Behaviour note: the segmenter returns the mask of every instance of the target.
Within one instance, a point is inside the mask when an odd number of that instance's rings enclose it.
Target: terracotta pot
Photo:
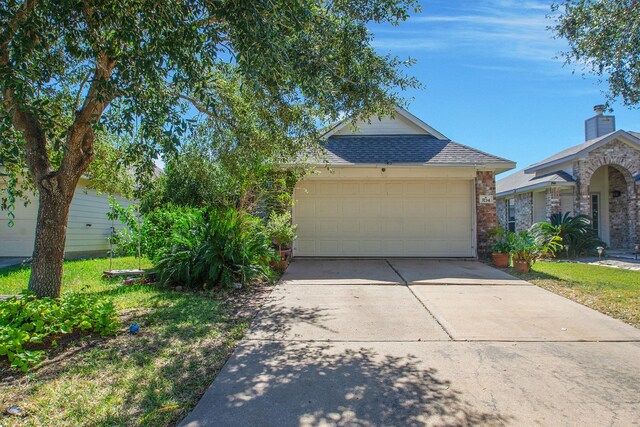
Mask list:
[[[496,267],[502,268],[506,268],[510,265],[509,264],[510,255],[506,253],[493,253],[491,254],[493,262]]]
[[[280,259],[278,260],[272,260],[270,263],[271,267],[277,270],[284,271],[288,266],[291,255],[291,249],[290,248],[286,249],[275,250],[278,252]]]
[[[291,256],[291,252],[292,252],[291,248],[287,248],[285,249],[281,249],[277,250],[278,254],[279,254],[281,259],[284,260],[289,260]]]
[[[513,265],[515,270],[522,273],[526,273],[530,271],[530,266],[531,266],[529,262],[524,260],[513,260]]]

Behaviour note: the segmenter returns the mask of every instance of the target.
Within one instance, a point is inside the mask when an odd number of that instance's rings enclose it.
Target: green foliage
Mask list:
[[[295,240],[297,225],[292,224],[291,211],[286,211],[282,213],[279,213],[272,211],[269,216],[266,228],[267,234],[276,245],[280,248],[288,246]]]
[[[68,0],[8,0],[0,3],[0,161],[15,172],[30,175],[43,198],[37,229],[38,235],[61,239],[59,228],[48,225],[65,219],[52,217],[68,208],[77,183],[94,159],[94,140],[99,131],[114,133],[127,142],[122,149],[149,172],[159,154],[179,155],[181,144],[196,132],[210,133],[222,152],[256,163],[264,159],[289,158],[318,145],[316,125],[331,122],[343,115],[354,118],[389,113],[396,104],[403,104],[402,91],[421,86],[403,70],[414,61],[378,55],[371,42],[370,23],[395,25],[408,18],[411,10],[419,10],[418,0],[359,0],[320,2],[310,0],[238,1],[227,2],[196,0],[147,0],[84,2]],[[29,287],[41,296],[60,294],[62,251],[47,251],[38,246],[34,249],[33,274]]]
[[[268,264],[275,256],[260,220],[232,209],[224,211],[208,210],[195,211],[194,215],[182,218],[182,224],[174,230],[170,244],[160,253],[157,265],[160,281],[164,284],[173,284],[196,288],[209,288],[215,286],[231,286],[235,282],[246,283],[254,279],[270,278],[272,274]]]
[[[636,0],[619,1],[615,0],[566,0],[553,5],[553,11],[560,11],[555,24],[552,28],[556,35],[568,41],[570,50],[564,54],[567,63],[577,63],[596,75],[607,78],[609,85],[608,99],[613,100],[621,95],[625,105],[632,106],[640,103],[640,32],[640,7]]]
[[[120,323],[117,313],[111,301],[97,296],[69,292],[62,295],[60,299],[47,298],[37,299],[32,295],[26,295],[20,298],[12,298],[0,302],[0,356],[6,356],[13,367],[25,372],[30,368],[40,363],[46,356],[46,352],[42,350],[33,350],[35,345],[45,345],[45,339],[49,338],[49,345],[56,345],[56,339],[62,335],[71,333],[76,330],[89,331],[103,335],[115,335],[119,329]]]
[[[173,205],[169,204],[160,209],[153,210],[143,215],[138,219],[137,207],[133,205],[126,208],[111,199],[111,210],[108,214],[109,217],[120,221],[124,224],[123,228],[115,233],[111,238],[115,246],[114,251],[117,256],[137,256],[139,242],[141,255],[156,261],[161,251],[172,244],[172,237],[175,232],[183,233],[188,232],[188,220],[200,214],[197,209]],[[180,230],[180,227],[187,227],[187,229]]]
[[[505,254],[510,253],[513,247],[513,243],[516,238],[516,234],[512,232],[507,231],[504,227],[496,226],[491,229],[489,233],[489,237],[496,240],[495,244],[489,249],[493,253],[500,253]]]
[[[543,222],[537,223],[532,226],[531,231],[537,241],[543,244],[547,243],[557,235],[560,245],[564,247],[566,255],[570,257],[574,257],[584,255],[593,255],[597,253],[597,246],[605,246],[593,228],[589,217],[585,215],[578,215],[574,217],[568,212],[563,215],[562,213],[553,214],[550,219],[550,222]]]
[[[519,233],[514,233],[510,243],[511,247],[510,252],[513,260],[525,261],[530,264],[534,263],[538,259],[551,255],[561,248],[560,239],[558,236],[553,236],[543,242],[539,241],[528,231],[523,231]]]
[[[151,190],[142,196],[141,211],[146,212],[160,208],[168,204],[200,208],[212,207],[218,209],[232,208],[252,213],[262,211],[283,210],[291,206],[293,186],[304,172],[293,168],[283,169],[277,166],[274,160],[256,153],[243,153],[236,147],[222,153],[219,141],[206,139],[202,136],[181,149],[180,155],[168,159],[164,172],[154,183]]]

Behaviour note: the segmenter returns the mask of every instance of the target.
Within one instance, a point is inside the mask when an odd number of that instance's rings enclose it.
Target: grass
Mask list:
[[[114,338],[83,336],[73,341],[42,365],[26,374],[5,370],[0,377],[0,409],[17,406],[28,415],[23,418],[0,415],[0,424],[6,426],[156,426],[173,425],[189,412],[214,378],[247,329],[255,311],[246,310],[246,306],[255,306],[254,294],[249,290],[241,292],[220,291],[216,295],[165,290],[149,285],[122,285],[122,279],[101,279],[101,272],[109,267],[108,259],[65,262],[63,289],[96,293],[113,300],[123,319],[123,331]],[[0,294],[15,294],[24,289],[29,275],[28,267],[12,267],[0,270]],[[137,268],[137,260],[133,258],[120,258],[114,261],[114,269]],[[126,331],[133,321],[140,325],[140,334],[132,335]],[[241,306],[245,311],[238,315],[237,311]],[[143,261],[143,269],[151,264]]]
[[[639,328],[640,328],[640,271],[627,270],[602,266],[569,262],[549,262],[541,261],[533,265],[531,273],[521,274],[511,271],[510,272],[541,287],[561,295]]]

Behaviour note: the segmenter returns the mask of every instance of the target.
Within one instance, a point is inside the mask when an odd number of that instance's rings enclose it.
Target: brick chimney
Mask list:
[[[585,141],[588,141],[610,133],[615,131],[615,116],[609,115],[603,115],[607,108],[603,105],[597,105],[593,107],[595,115],[585,121]]]

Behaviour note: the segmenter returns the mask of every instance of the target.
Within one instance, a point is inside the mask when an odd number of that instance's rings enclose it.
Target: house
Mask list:
[[[87,179],[81,178],[76,189],[70,208],[65,249],[65,257],[70,258],[82,256],[104,256],[108,254],[109,248],[108,238],[111,234],[112,226],[118,229],[122,227],[118,220],[114,223],[106,217],[110,210],[108,194],[99,194],[91,188]],[[0,257],[31,257],[33,252],[38,205],[37,196],[33,195],[26,206],[20,201],[16,201],[14,213],[13,227],[9,227],[9,219],[6,212],[0,211]],[[130,205],[132,201],[116,196],[115,200],[124,206]]]
[[[633,249],[640,239],[640,133],[615,129],[615,117],[604,113],[604,105],[594,106],[595,116],[585,120],[585,141],[561,151],[553,156],[497,181],[498,216],[500,224],[513,231],[525,230],[534,223],[548,220],[552,214],[569,212],[573,215],[584,214],[591,218],[593,226],[606,244],[612,249]]]
[[[294,190],[293,222],[298,224],[297,235],[293,248],[293,256],[354,257],[384,256],[473,258],[486,255],[489,245],[488,231],[497,224],[495,197],[495,174],[515,168],[513,162],[452,141],[436,130],[404,109],[396,108],[394,116],[360,121],[353,128],[351,120],[343,120],[324,134],[325,159],[312,161],[315,171],[299,182]]]

